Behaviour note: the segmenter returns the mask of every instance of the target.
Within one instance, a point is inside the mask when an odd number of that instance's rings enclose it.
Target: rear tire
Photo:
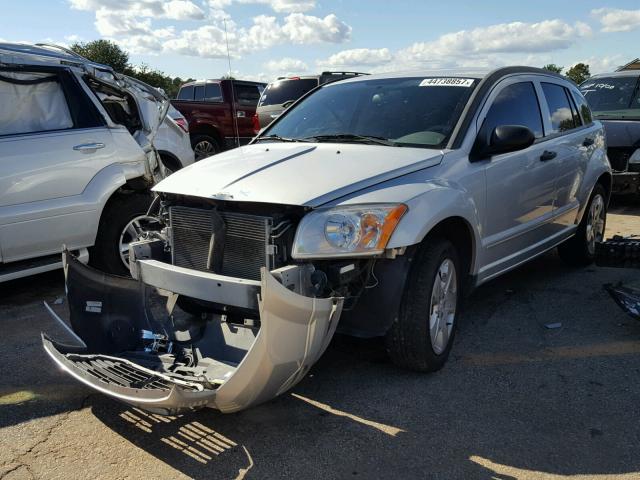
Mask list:
[[[585,266],[592,263],[595,258],[595,244],[603,240],[606,223],[606,192],[602,185],[596,184],[590,198],[582,219],[574,236],[558,246],[558,252],[561,259],[571,266]]]
[[[90,264],[96,268],[107,273],[124,276],[128,276],[129,272],[120,255],[120,246],[121,236],[126,226],[136,217],[145,216],[153,198],[148,194],[132,193],[115,196],[109,201],[102,214],[95,243],[90,250]]]
[[[191,143],[195,156],[195,162],[221,152],[221,147],[218,141],[212,136],[200,134],[196,134],[191,137]]]
[[[386,336],[386,347],[392,361],[399,366],[412,370],[424,372],[434,372],[443,367],[448,357],[454,340],[461,295],[461,270],[458,252],[450,241],[442,238],[432,238],[418,251],[403,297],[398,318],[392,325]]]

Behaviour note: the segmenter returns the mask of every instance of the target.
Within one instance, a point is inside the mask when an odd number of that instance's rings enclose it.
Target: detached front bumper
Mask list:
[[[57,343],[43,334],[43,348],[55,362],[76,379],[105,394],[132,405],[155,412],[171,414],[207,406],[226,412],[238,411],[271,399],[289,389],[300,381],[325,350],[335,331],[342,310],[343,298],[312,298],[290,290],[263,268],[260,282],[227,277],[182,268],[152,260],[138,260],[137,280],[107,275],[87,267],[65,252],[63,255],[72,329],[84,345],[70,346]],[[176,294],[246,309],[255,308],[259,314],[259,327],[227,323],[221,315],[205,321],[201,319],[179,320],[169,313],[175,304]],[[186,351],[194,364],[185,368],[180,351]]]

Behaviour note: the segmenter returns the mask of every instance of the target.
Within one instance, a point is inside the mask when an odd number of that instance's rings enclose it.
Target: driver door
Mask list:
[[[541,244],[553,234],[551,221],[555,205],[557,166],[547,154],[544,138],[544,126],[539,102],[540,94],[535,80],[527,81],[517,78],[500,83],[492,93],[484,110],[485,115],[480,117],[480,132],[492,132],[495,127],[502,125],[522,125],[528,127],[536,137],[534,144],[523,150],[496,155],[487,160],[485,171],[487,188],[483,245],[487,253],[488,262],[483,269],[482,277],[491,277],[521,262],[535,253]]]

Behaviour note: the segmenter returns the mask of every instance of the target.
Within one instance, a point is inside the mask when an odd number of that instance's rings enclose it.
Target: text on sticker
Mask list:
[[[443,86],[466,87],[470,87],[473,85],[474,79],[470,78],[443,77],[442,77],[437,78],[426,78],[422,80],[419,86],[423,87],[434,86]]]

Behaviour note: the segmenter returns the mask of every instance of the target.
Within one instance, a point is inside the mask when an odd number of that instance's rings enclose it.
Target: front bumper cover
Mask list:
[[[343,298],[312,298],[290,291],[263,267],[260,283],[188,270],[151,260],[139,260],[142,274],[138,280],[104,274],[82,264],[65,251],[63,257],[72,328],[85,345],[71,346],[56,343],[43,333],[42,340],[44,349],[55,362],[76,379],[105,394],[131,405],[159,413],[173,414],[206,406],[216,408],[223,412],[234,412],[269,400],[291,388],[300,381],[325,350],[335,331],[342,310]],[[219,301],[228,295],[231,304],[242,306],[255,302],[259,311],[260,328],[250,329],[216,320],[208,321],[206,328],[212,331],[212,340],[201,339],[201,350],[206,351],[220,375],[182,377],[161,367],[170,354],[158,355],[148,351],[142,341],[145,332],[166,332],[174,320],[168,313],[165,318],[158,314],[158,307],[150,303],[151,293],[159,291],[168,298],[177,293],[209,301]],[[225,358],[215,359],[218,353]]]

